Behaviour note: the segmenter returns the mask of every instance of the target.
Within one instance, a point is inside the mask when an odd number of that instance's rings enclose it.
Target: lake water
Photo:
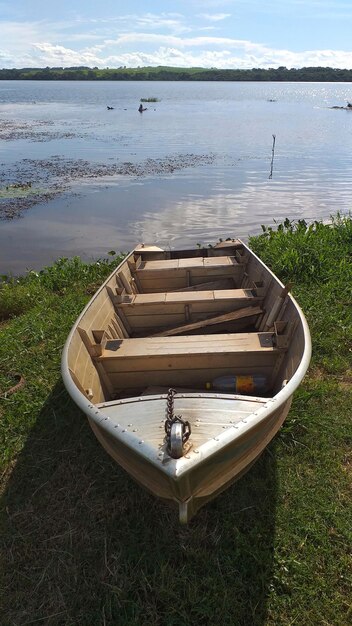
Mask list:
[[[339,211],[345,213],[351,209],[352,169],[352,111],[332,110],[328,107],[352,101],[352,85],[344,83],[81,82],[0,81],[0,124],[38,125],[48,134],[15,133],[0,142],[0,159],[3,181],[11,182],[26,158],[38,163],[38,178],[42,161],[59,157],[70,161],[83,159],[91,164],[129,163],[144,164],[150,159],[175,159],[182,164],[183,155],[211,156],[211,162],[183,167],[139,176],[128,174],[92,178],[81,171],[63,195],[31,207],[18,219],[0,222],[0,273],[18,273],[30,268],[39,268],[61,256],[80,255],[85,258],[95,258],[106,254],[109,250],[127,251],[140,241],[173,247],[215,242],[219,237],[236,236],[244,238],[259,232],[261,224],[272,225],[274,220],[293,219],[324,219]],[[157,97],[160,102],[145,105],[149,109],[140,115],[137,110],[142,97]],[[273,133],[276,138],[273,177],[269,179]]]

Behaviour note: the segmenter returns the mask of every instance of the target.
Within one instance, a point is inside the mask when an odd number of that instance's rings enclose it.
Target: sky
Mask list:
[[[63,67],[84,65],[91,67],[132,67],[161,65],[183,67],[251,68],[322,66],[352,69],[352,0],[172,0],[123,1],[119,0],[0,0],[0,67]]]

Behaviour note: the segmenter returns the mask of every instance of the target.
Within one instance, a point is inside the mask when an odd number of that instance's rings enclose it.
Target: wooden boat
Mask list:
[[[187,522],[199,508],[248,470],[280,428],[289,410],[293,393],[302,380],[310,361],[311,347],[309,330],[303,314],[288,290],[242,241],[230,240],[206,249],[166,251],[154,246],[139,245],[116,269],[98,291],[80,315],[67,340],[62,356],[62,375],[69,394],[86,415],[97,438],[109,454],[141,484],[155,495],[178,505],[180,521]],[[221,386],[231,380],[231,388]],[[255,390],[258,379],[262,390]]]

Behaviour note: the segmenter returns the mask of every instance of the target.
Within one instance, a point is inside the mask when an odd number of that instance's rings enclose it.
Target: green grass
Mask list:
[[[151,103],[155,103],[161,101],[158,98],[154,97],[151,97],[147,98],[141,98],[140,101],[146,103],[144,102]]]
[[[352,333],[352,217],[342,217],[338,215],[332,219],[331,224],[316,222],[308,226],[304,220],[292,224],[288,219],[275,230],[263,227],[263,235],[250,239],[250,244],[255,252],[263,259],[284,282],[292,282],[294,294],[303,308],[309,323],[314,342],[313,364],[336,376],[345,372],[351,365]]]
[[[179,526],[175,512],[145,492],[106,455],[62,386],[59,369],[62,346],[76,316],[118,260],[84,264],[79,259],[61,260],[41,273],[32,272],[22,279],[5,281],[0,291],[0,389],[5,390],[14,384],[9,372],[22,372],[27,385],[16,393],[0,400],[0,421],[2,468],[2,626],[37,624],[80,626],[179,626],[192,624],[223,626],[345,626],[352,619],[350,554],[351,538],[351,445],[352,321],[351,317],[352,219],[336,217],[332,226],[288,223],[251,240],[251,245],[285,282],[293,282],[293,292],[307,314],[313,337],[313,357],[310,372],[297,392],[285,426],[248,474],[201,511],[186,529]]]

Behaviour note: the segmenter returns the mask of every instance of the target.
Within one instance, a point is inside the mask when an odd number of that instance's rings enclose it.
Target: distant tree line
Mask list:
[[[58,67],[10,69],[0,69],[0,80],[48,80],[107,81],[126,81],[131,80],[152,81],[259,81],[345,82],[352,82],[352,70],[323,67],[309,67],[288,69],[284,67],[264,69],[260,68],[247,69],[185,68],[169,67],[165,66],[129,68],[124,67],[100,69],[96,68],[83,67]]]

